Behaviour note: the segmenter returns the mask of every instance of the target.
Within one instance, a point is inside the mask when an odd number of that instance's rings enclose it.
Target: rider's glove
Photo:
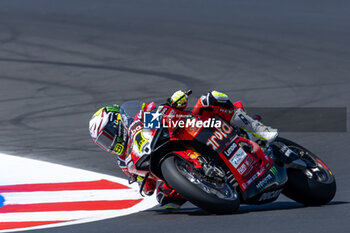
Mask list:
[[[178,91],[177,91],[170,97],[168,101],[171,106],[179,109],[183,109],[187,107],[188,100],[188,96],[184,91],[180,90]]]

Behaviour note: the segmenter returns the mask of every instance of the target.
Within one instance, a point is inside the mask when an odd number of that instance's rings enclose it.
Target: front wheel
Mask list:
[[[227,184],[208,179],[202,176],[198,170],[189,162],[174,155],[170,155],[161,163],[161,170],[166,182],[171,186],[181,195],[187,200],[199,207],[213,213],[220,214],[233,213],[238,209],[240,202],[237,193]]]
[[[327,203],[331,201],[335,195],[336,191],[336,184],[335,179],[333,174],[327,166],[314,154],[305,148],[289,140],[283,138],[279,138],[275,141],[279,141],[285,144],[292,150],[299,155],[301,159],[305,161],[308,165],[307,170],[288,169],[287,172],[288,176],[288,180],[283,190],[283,194],[292,199],[296,201],[305,205],[322,205]]]

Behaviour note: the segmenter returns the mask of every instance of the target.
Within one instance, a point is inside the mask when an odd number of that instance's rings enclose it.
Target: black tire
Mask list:
[[[207,193],[191,182],[181,173],[177,165],[176,166],[176,161],[184,161],[175,155],[171,155],[162,162],[161,167],[162,173],[164,177],[166,182],[188,201],[201,208],[212,213],[219,214],[225,214],[232,213],[236,212],[239,207],[240,203],[239,198],[235,192],[235,200],[230,200],[222,199],[213,194]]]
[[[279,138],[275,141],[279,141],[285,144],[293,150],[298,151],[303,151],[308,153],[301,159],[309,159],[315,163],[317,167],[321,172],[319,173],[323,176],[322,180],[307,176],[306,172],[300,170],[292,169],[287,169],[288,180],[283,190],[283,194],[292,199],[296,201],[305,205],[311,206],[322,205],[326,204],[331,201],[334,197],[336,192],[336,182],[333,174],[317,156],[305,148],[289,140],[283,138]]]

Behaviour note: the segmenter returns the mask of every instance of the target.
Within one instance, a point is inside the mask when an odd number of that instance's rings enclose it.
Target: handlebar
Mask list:
[[[192,90],[190,89],[189,88],[186,92],[185,90],[185,94],[188,96],[192,94]]]

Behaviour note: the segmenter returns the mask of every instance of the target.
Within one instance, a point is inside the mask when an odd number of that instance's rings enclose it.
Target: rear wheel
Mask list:
[[[235,190],[225,183],[219,182],[203,177],[197,169],[189,162],[174,155],[171,155],[162,162],[161,167],[162,173],[167,183],[171,186],[188,201],[201,208],[210,212],[218,214],[233,213],[238,209],[240,202],[237,194]]]
[[[295,169],[288,169],[287,172],[288,176],[288,180],[283,190],[283,194],[292,199],[305,205],[322,205],[327,203],[331,201],[335,195],[336,191],[336,184],[335,179],[333,174],[327,166],[314,154],[307,149],[289,140],[283,138],[279,138],[276,140],[285,144],[296,153],[298,154],[303,161],[307,163],[308,167],[307,169],[303,171]]]

